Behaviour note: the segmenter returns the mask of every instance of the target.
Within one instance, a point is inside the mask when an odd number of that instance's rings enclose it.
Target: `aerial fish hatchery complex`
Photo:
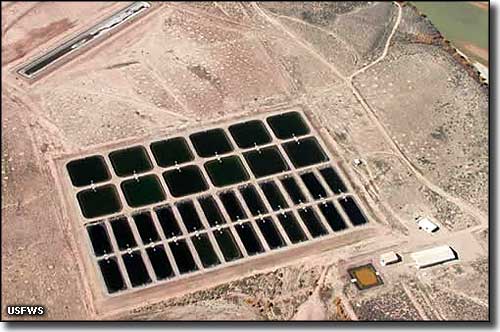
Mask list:
[[[2,256],[3,304],[46,301],[43,319],[56,320],[236,320],[448,320],[484,318],[488,313],[488,90],[456,57],[439,32],[408,2],[83,2],[79,3],[7,2],[2,2],[3,34],[6,47],[2,49],[2,120],[4,144],[2,154]]]
[[[74,194],[72,202],[81,223],[83,235],[104,293],[114,295],[176,280],[215,269],[222,269],[231,264],[259,264],[259,257],[285,251],[289,248],[336,236],[366,224],[368,220],[360,202],[319,135],[311,125],[302,111],[292,110],[253,118],[139,144],[74,159],[66,163],[67,184]]]

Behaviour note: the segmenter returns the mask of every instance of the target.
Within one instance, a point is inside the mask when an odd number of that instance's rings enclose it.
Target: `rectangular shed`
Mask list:
[[[417,224],[420,228],[429,233],[432,233],[438,230],[440,228],[428,218],[426,217],[422,217],[417,220]]]
[[[442,245],[444,246],[440,246],[424,250],[416,252],[411,254],[412,259],[415,261],[416,265],[419,269],[435,265],[449,261],[454,260],[457,258],[455,251],[451,247],[447,245]]]

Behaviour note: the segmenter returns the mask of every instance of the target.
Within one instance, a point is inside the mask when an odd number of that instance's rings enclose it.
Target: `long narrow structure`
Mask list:
[[[449,245],[440,246],[416,252],[411,254],[412,258],[415,262],[418,269],[424,268],[443,263],[449,261],[457,259],[456,253],[454,251]]]
[[[118,26],[138,15],[138,14],[151,7],[151,5],[147,2],[141,1],[139,2],[135,2],[84,32],[49,51],[22,68],[18,72],[19,74],[27,78],[33,78],[40,72],[50,65],[59,62],[70,54],[86,46],[97,38],[109,33]]]

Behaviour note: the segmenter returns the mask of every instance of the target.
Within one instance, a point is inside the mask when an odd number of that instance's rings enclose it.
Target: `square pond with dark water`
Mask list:
[[[222,187],[246,181],[250,178],[244,167],[239,157],[237,156],[230,156],[222,158],[213,160],[206,162],[204,166],[213,184],[218,187]]]
[[[142,173],[151,170],[153,166],[144,147],[142,146],[136,146],[130,148],[114,151],[109,154],[110,161],[117,175],[123,177],[132,175],[135,173]]]
[[[160,167],[168,167],[177,165],[191,161],[195,158],[194,157],[185,139],[180,137],[170,139],[151,143],[150,147],[155,159],[157,163]]]
[[[223,129],[213,129],[208,131],[198,132],[190,135],[190,139],[198,155],[205,158],[223,154],[229,152],[233,150],[232,144],[230,142]]]
[[[178,169],[174,169],[164,172],[163,176],[171,194],[175,197],[179,197],[189,195],[195,193],[202,192],[208,189],[208,186],[203,175],[198,167],[194,165],[190,165]]]

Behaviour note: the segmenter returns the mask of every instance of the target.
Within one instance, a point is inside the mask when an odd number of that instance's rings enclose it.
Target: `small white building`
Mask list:
[[[432,233],[438,230],[439,228],[439,226],[431,221],[429,218],[425,217],[421,217],[417,219],[417,225],[422,229],[428,233]]]
[[[446,245],[436,247],[416,252],[411,254],[411,258],[415,261],[416,265],[419,269],[443,263],[449,261],[457,259],[456,253],[450,246]]]
[[[353,160],[353,164],[356,166],[359,166],[363,164],[363,160],[358,158],[356,158]]]
[[[381,254],[380,259],[380,264],[383,266],[390,265],[388,264],[393,264],[399,262],[400,258],[398,254],[397,254],[393,251],[389,251],[391,252],[388,252]]]

